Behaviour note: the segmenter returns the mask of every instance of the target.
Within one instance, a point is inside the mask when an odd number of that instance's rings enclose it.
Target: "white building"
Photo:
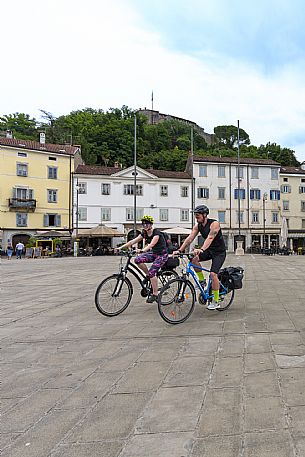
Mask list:
[[[227,157],[199,157],[194,157],[195,199],[195,205],[204,204],[210,208],[210,217],[216,219],[220,222],[227,247],[229,251],[234,251],[239,234],[243,241],[244,249],[256,246],[258,247],[278,245],[281,226],[280,207],[280,164],[272,160],[262,159],[240,158],[239,185],[238,187],[238,167],[237,158]],[[238,199],[238,192],[241,198]]]
[[[110,227],[115,228],[126,234],[128,238],[133,237],[134,219],[134,167],[126,168],[79,165],[74,175],[74,227],[83,228],[93,227],[102,223]],[[177,227],[191,228],[191,217],[190,213],[191,203],[191,179],[189,173],[149,169],[145,170],[137,167],[137,194],[136,198],[137,216],[137,231],[141,230],[141,217],[147,213],[155,218],[155,227],[165,229]],[[120,243],[123,239],[114,238],[114,245]],[[78,219],[76,215],[76,208],[78,208]]]

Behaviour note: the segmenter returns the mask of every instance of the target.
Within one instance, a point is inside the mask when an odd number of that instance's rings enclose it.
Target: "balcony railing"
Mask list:
[[[12,209],[22,209],[35,210],[36,206],[36,199],[28,199],[14,198],[10,198],[9,201],[9,207]]]

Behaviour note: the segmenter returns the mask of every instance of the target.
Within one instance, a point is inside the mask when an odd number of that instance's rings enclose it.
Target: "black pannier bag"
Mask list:
[[[218,272],[218,277],[221,283],[230,290],[237,289],[241,289],[243,285],[242,283],[243,275],[244,277],[244,272],[243,268],[239,267],[226,267],[228,268],[221,269],[219,273]]]
[[[179,266],[179,258],[177,257],[169,257],[164,266],[163,265],[163,269],[173,269]]]

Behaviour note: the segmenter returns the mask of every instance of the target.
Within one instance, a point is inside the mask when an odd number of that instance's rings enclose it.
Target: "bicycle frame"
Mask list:
[[[200,266],[194,264],[189,260],[186,267],[185,274],[187,276],[191,275],[195,283],[199,289],[201,295],[204,300],[205,301],[213,299],[213,294],[209,293],[211,290],[211,284],[212,280],[210,275],[205,289],[201,286],[200,282],[196,273],[193,268],[196,268],[209,273],[211,272],[210,270]],[[228,290],[219,280],[221,287],[222,285],[222,291],[218,292],[220,296],[225,295],[227,294]]]

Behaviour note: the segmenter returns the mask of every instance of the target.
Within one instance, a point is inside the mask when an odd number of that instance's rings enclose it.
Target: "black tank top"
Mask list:
[[[220,229],[208,249],[209,250],[216,252],[221,252],[226,250],[226,249],[221,229]],[[204,227],[202,223],[198,223],[198,229],[200,233],[204,240],[205,241],[208,236],[210,232],[210,228],[211,224],[216,221],[213,219],[207,219],[207,223]]]

